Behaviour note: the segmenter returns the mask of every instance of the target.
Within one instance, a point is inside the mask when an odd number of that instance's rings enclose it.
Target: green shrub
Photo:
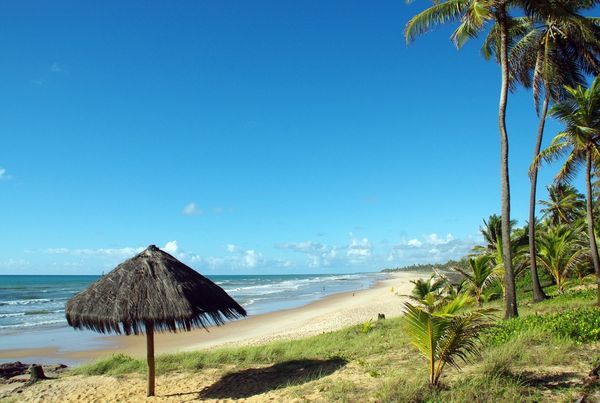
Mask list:
[[[360,328],[360,332],[364,334],[368,334],[375,326],[371,318],[369,320],[363,323]]]
[[[544,303],[551,305],[559,304],[560,306],[566,302],[575,303],[579,301],[586,302],[590,302],[594,301],[597,297],[597,288],[588,288],[586,289],[580,289],[573,291],[569,291],[563,294],[559,294],[548,300],[544,301]]]
[[[111,357],[99,360],[90,364],[77,367],[73,369],[73,374],[94,375],[120,375],[135,372],[144,372],[146,369],[146,365],[145,361],[135,359],[124,354],[113,354]]]
[[[508,320],[501,322],[493,328],[487,331],[486,339],[489,344],[496,345],[508,342],[518,335],[533,330],[545,332],[559,338],[564,338],[569,339],[577,343],[587,343],[600,340],[600,309],[592,307],[585,307],[558,313],[539,315],[532,315]]]

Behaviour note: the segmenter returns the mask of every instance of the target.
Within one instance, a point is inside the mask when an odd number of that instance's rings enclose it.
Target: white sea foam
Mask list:
[[[23,323],[7,325],[0,325],[0,329],[5,329],[26,328],[38,326],[53,325],[54,325],[62,323],[66,324],[66,320],[64,319],[58,319],[54,320],[51,320],[35,322]]]
[[[44,303],[52,302],[52,300],[50,299],[36,298],[32,299],[16,300],[3,301],[0,301],[0,305],[26,305]]]
[[[25,316],[25,312],[18,312],[16,313],[0,313],[0,318],[16,317],[19,316]]]

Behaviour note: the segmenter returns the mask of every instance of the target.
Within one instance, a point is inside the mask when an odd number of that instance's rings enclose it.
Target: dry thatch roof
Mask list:
[[[225,319],[231,319],[247,315],[246,311],[220,287],[154,245],[150,245],[147,249],[136,256],[122,263],[67,302],[65,311],[69,325],[79,329],[86,328],[104,333],[114,332],[118,333],[137,334],[143,333],[147,324],[153,324],[157,331],[166,331],[189,330],[193,327],[206,327],[212,324],[222,325]]]

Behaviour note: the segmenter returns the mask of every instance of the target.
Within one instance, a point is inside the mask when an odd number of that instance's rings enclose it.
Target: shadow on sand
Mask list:
[[[536,388],[543,387],[549,389],[555,389],[570,388],[578,386],[581,386],[582,382],[579,378],[579,374],[572,372],[565,372],[553,374],[542,374],[529,371],[525,371],[521,373],[521,381],[525,384]]]
[[[228,399],[245,398],[287,386],[302,384],[331,374],[346,364],[346,360],[339,358],[324,360],[296,360],[279,363],[269,367],[259,368],[252,368],[227,374],[214,384],[200,391],[198,397],[202,399],[210,398],[217,399]]]

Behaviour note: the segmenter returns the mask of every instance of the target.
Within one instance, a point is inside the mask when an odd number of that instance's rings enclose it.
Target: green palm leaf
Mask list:
[[[448,22],[460,20],[463,14],[469,5],[470,0],[451,0],[436,4],[420,13],[410,19],[405,28],[405,34],[406,42],[408,43],[412,42],[415,38],[431,30],[434,26]]]

